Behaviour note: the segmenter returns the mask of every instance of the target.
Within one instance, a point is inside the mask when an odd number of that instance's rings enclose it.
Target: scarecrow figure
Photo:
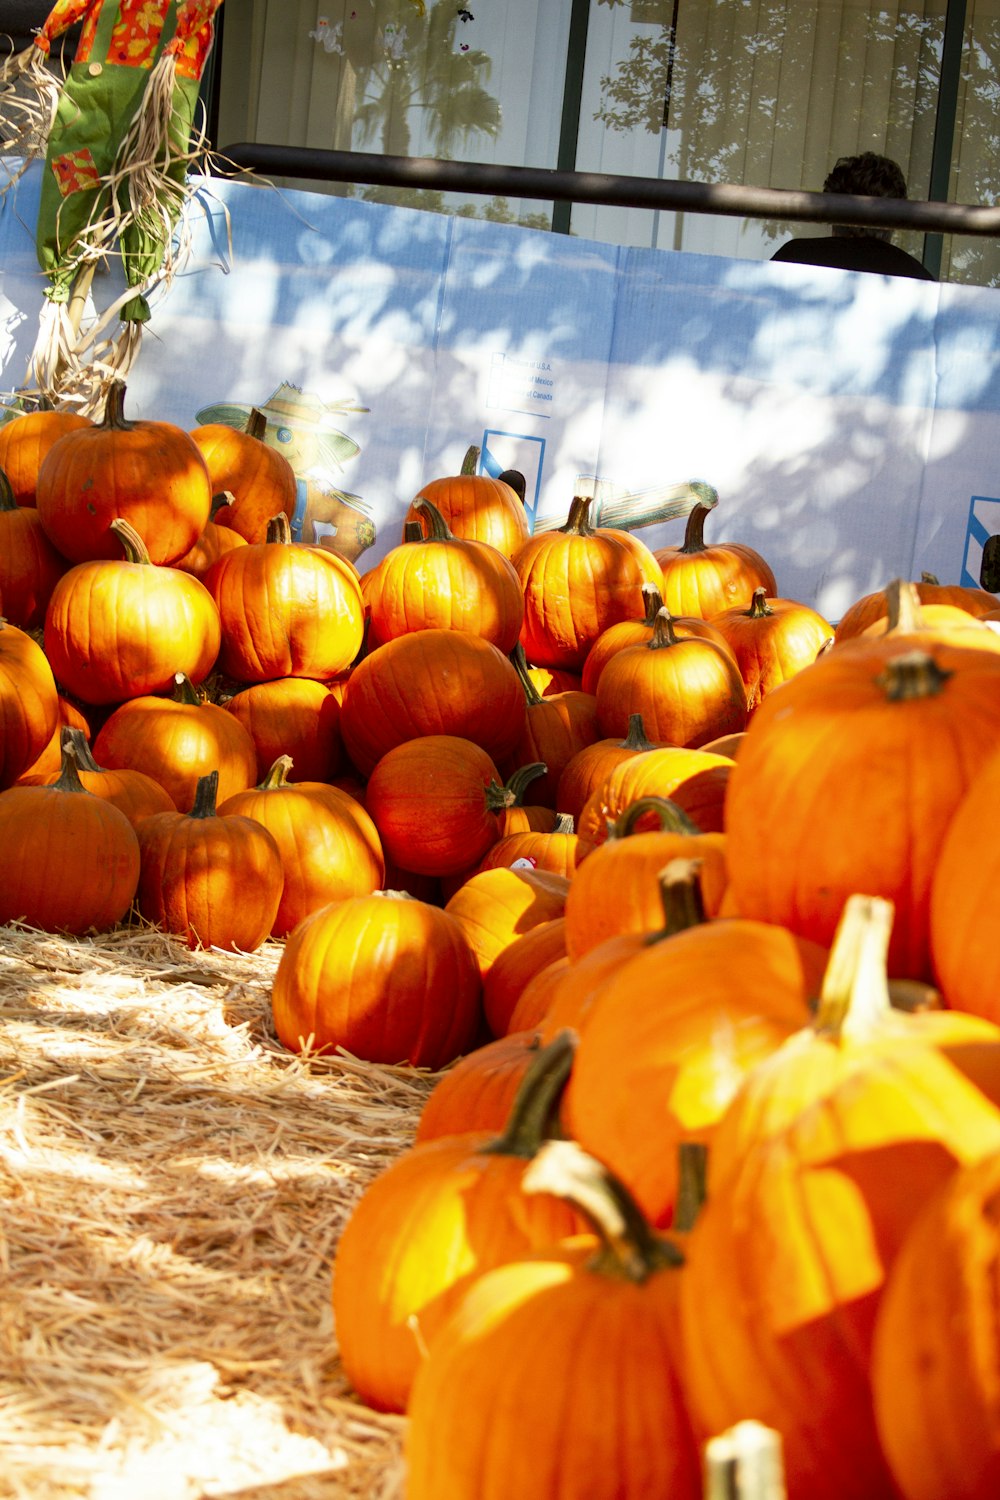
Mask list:
[[[26,149],[25,162],[46,150],[35,244],[39,263],[47,278],[46,301],[29,370],[41,396],[56,404],[75,403],[89,414],[99,409],[110,380],[123,377],[133,361],[149,311],[146,295],[158,284],[169,284],[179,261],[173,233],[193,192],[186,174],[203,154],[204,136],[195,122],[200,81],[213,41],[213,16],[222,0],[58,0],[29,47],[0,64],[0,150]],[[96,265],[118,246],[127,288],[86,334],[80,336],[80,316]],[[74,61],[63,81],[47,65],[53,42],[80,21],[82,29]],[[100,338],[116,319],[118,331]]]

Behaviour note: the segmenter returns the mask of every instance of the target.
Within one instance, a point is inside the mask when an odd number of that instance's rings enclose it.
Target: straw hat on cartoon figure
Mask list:
[[[287,457],[297,479],[297,500],[292,522],[293,538],[308,543],[317,543],[353,561],[375,541],[376,531],[369,507],[361,497],[341,489],[332,482],[346,462],[360,453],[360,445],[337,426],[342,414],[370,410],[347,399],[325,403],[314,394],[285,381],[261,403],[221,402],[201,408],[196,415],[199,423],[221,423],[242,431],[247,428],[251,412],[256,409],[265,417],[264,441]]]

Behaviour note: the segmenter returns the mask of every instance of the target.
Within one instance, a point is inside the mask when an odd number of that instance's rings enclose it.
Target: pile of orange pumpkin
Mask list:
[[[284,944],[273,985],[273,1025],[283,1045],[441,1070],[411,1148],[360,1196],[332,1268],[340,1359],[362,1402],[406,1414],[409,1500],[701,1496],[708,1440],[750,1418],[777,1432],[789,1500],[994,1500],[1000,1489],[1000,955],[990,920],[1000,847],[988,834],[1000,779],[1000,601],[979,589],[897,581],[855,603],[837,625],[781,596],[768,562],[745,545],[705,542],[706,505],[693,510],[682,545],[652,551],[628,532],[591,527],[586,499],[574,498],[562,529],[530,536],[521,501],[507,484],[470,472],[428,482],[408,510],[400,541],[364,574],[329,550],[291,541],[295,475],[257,432],[128,420],[116,386],[101,424],[54,411],[18,416],[0,431],[0,919],[80,934],[140,916],[191,943],[250,952],[271,936]]]

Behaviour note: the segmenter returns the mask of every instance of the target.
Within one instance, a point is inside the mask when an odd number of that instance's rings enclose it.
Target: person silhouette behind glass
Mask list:
[[[891,230],[868,226],[836,225],[829,236],[792,238],[770,256],[773,261],[792,262],[921,279],[932,281],[936,279],[917,259],[891,242]],[[905,178],[897,162],[868,150],[860,155],[839,158],[823,184],[823,192],[900,199],[907,197]]]

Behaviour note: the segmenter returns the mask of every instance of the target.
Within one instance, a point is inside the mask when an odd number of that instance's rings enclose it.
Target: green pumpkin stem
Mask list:
[[[674,623],[674,619],[667,607],[663,606],[657,613],[653,626],[653,634],[646,647],[652,650],[669,648],[678,644],[682,638],[677,635]]]
[[[664,914],[664,926],[647,937],[646,942],[651,945],[706,922],[706,918],[700,882],[701,859],[679,857],[672,860],[659,872],[658,883]]]
[[[250,412],[245,431],[248,436],[263,441],[265,436],[267,421],[266,416],[259,408],[253,407]]]
[[[450,529],[441,511],[433,503],[422,496],[418,496],[413,502],[413,506],[427,521],[426,531],[421,527],[421,540],[438,542],[458,540],[455,535]]]
[[[569,535],[590,536],[594,534],[594,529],[589,523],[589,515],[593,497],[576,495],[572,500],[566,523],[558,529],[560,533]]]
[[[641,590],[645,605],[643,624],[650,629],[655,628],[655,623],[663,604],[661,593],[655,584],[648,582],[642,584]]]
[[[533,762],[518,768],[508,779],[503,790],[510,795],[510,800],[504,800],[500,805],[504,807],[516,806],[520,807],[525,805],[525,798],[529,784],[548,772],[547,764],[543,762]]]
[[[574,1142],[552,1140],[541,1147],[522,1179],[522,1190],[528,1193],[548,1193],[572,1204],[588,1219],[604,1246],[591,1263],[591,1270],[640,1283],[662,1268],[683,1266],[684,1258],[678,1246],[654,1230],[623,1183],[602,1164]]]
[[[556,817],[556,821],[552,832],[563,835],[573,835],[575,832],[575,822],[573,816],[567,813],[558,813]]]
[[[219,771],[216,769],[198,778],[193,805],[189,816],[202,819],[215,817],[218,791]]]
[[[136,529],[124,518],[116,517],[110,521],[109,528],[114,532],[121,542],[125,556],[125,561],[132,564],[152,566],[148,551],[143,539]]]
[[[81,782],[73,742],[61,739],[61,763],[59,776],[53,784],[53,788],[61,792],[90,794]]]
[[[692,1229],[707,1198],[708,1147],[702,1143],[684,1140],[678,1148],[678,1191],[673,1217],[673,1226],[676,1231],[687,1234]]]
[[[544,702],[544,698],[531,678],[529,666],[523,644],[518,640],[509,654],[509,658],[514,666],[523,689],[528,709],[535,708]]]
[[[100,427],[101,431],[131,431],[136,424],[124,416],[124,403],[126,392],[126,383],[117,379],[112,381],[108,388]]]
[[[404,544],[408,544],[418,542],[424,540],[424,532],[420,521],[412,520],[404,523],[402,540]]]
[[[922,628],[922,613],[918,585],[902,579],[894,579],[884,591],[887,605],[886,632],[912,633]]]
[[[173,701],[190,706],[200,706],[203,701],[203,697],[192,683],[186,674],[179,672],[174,674],[174,680],[175,686],[173,696]]]
[[[220,491],[213,495],[210,508],[210,519],[214,519],[218,511],[227,506],[231,506],[235,505],[235,495],[230,491]]]
[[[661,831],[689,835],[698,835],[702,831],[678,805],[667,798],[651,795],[637,799],[626,807],[615,820],[608,820],[608,840],[628,837],[634,834],[639,819],[646,814],[656,814]]]
[[[559,1101],[571,1070],[577,1043],[576,1033],[565,1028],[534,1056],[520,1084],[503,1132],[493,1141],[481,1148],[484,1153],[518,1157],[529,1160],[535,1156],[544,1140],[550,1136]]]
[[[769,603],[766,588],[762,585],[754,589],[750,605],[745,613],[748,618],[755,620],[772,616],[774,612]]]
[[[465,453],[460,471],[460,476],[475,476],[477,471],[478,462],[480,454],[480,448],[476,445],[470,445]]]
[[[894,913],[893,903],[885,898],[854,894],[846,901],[829,955],[813,1023],[816,1032],[839,1039],[859,1040],[877,1031],[890,1013],[891,1003],[887,973],[887,959]]]
[[[278,757],[272,764],[263,780],[258,785],[257,790],[266,791],[280,790],[289,784],[288,775],[293,765],[292,757],[285,754]]]
[[[9,512],[19,509],[7,472],[0,467],[0,511]]]

